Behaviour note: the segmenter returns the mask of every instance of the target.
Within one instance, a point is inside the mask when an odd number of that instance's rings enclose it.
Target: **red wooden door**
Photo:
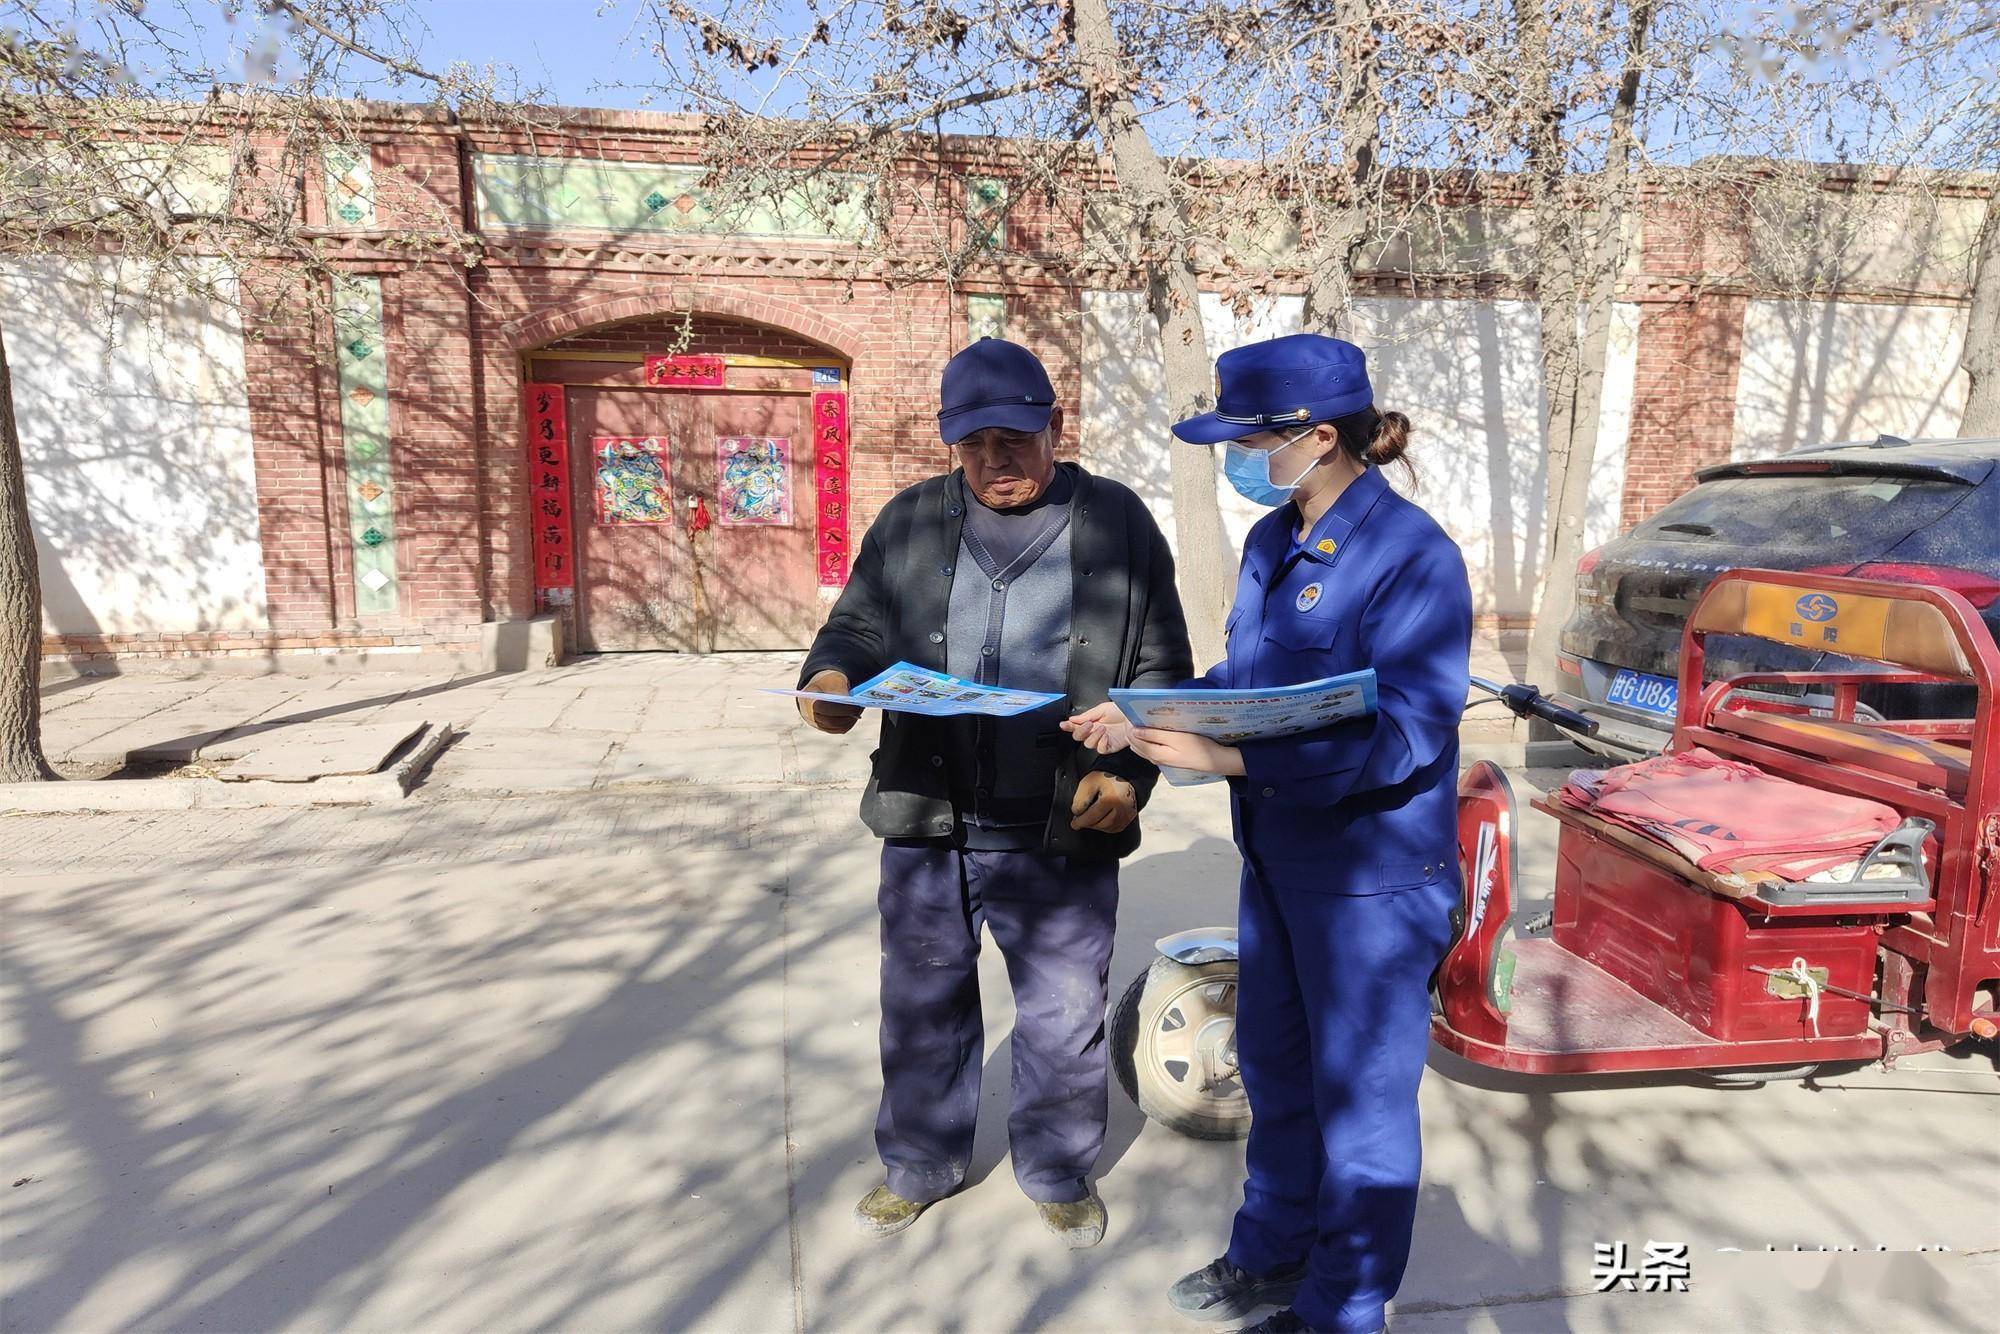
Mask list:
[[[813,463],[809,426],[810,398],[798,395],[709,394],[696,396],[705,416],[705,433],[677,457],[677,483],[685,494],[700,494],[716,522],[690,544],[688,568],[697,607],[705,614],[696,631],[706,649],[776,649],[808,646],[822,618],[817,596]],[[776,451],[785,457],[786,484],[782,494],[784,522],[731,523],[727,491],[720,477],[721,440],[779,441]]]
[[[575,631],[579,648],[589,651],[656,649],[699,651],[797,648],[808,644],[821,618],[816,589],[811,455],[807,433],[809,400],[803,396],[578,387],[569,394],[577,584]],[[730,524],[719,489],[718,444],[725,437],[784,440],[789,452],[789,523]],[[600,439],[658,439],[671,484],[668,522],[605,522],[599,506]],[[712,519],[705,532],[689,535],[692,502],[699,497]]]

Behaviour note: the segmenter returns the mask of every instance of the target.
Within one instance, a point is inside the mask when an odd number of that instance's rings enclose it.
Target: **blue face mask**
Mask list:
[[[1284,503],[1298,486],[1298,480],[1280,486],[1272,480],[1270,469],[1271,457],[1301,440],[1316,428],[1311,426],[1271,450],[1258,450],[1233,441],[1227,443],[1223,465],[1224,475],[1239,494],[1254,503],[1270,507]]]

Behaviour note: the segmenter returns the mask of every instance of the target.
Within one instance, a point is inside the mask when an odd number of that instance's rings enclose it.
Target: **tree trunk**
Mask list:
[[[39,685],[41,626],[41,603],[36,552],[26,500],[24,469],[14,411],[11,381],[4,340],[0,331],[0,782],[32,781],[57,777],[46,762],[41,745]]]
[[[1177,420],[1209,407],[1214,378],[1201,320],[1198,281],[1187,223],[1171,195],[1167,171],[1141,124],[1129,88],[1129,66],[1119,46],[1106,0],[1077,0],[1073,10],[1075,39],[1093,124],[1106,146],[1119,187],[1135,205],[1138,214],[1149,305],[1158,323],[1169,420]],[[1170,473],[1176,537],[1178,577],[1197,666],[1219,661],[1223,651],[1222,625],[1233,586],[1234,560],[1221,521],[1213,454],[1209,448],[1170,440]]]
[[[1338,119],[1342,162],[1335,182],[1334,196],[1324,218],[1315,220],[1302,316],[1304,331],[1339,334],[1348,322],[1355,263],[1367,235],[1369,219],[1366,203],[1380,146],[1383,105],[1376,61],[1373,0],[1336,0],[1336,65],[1344,76]]]
[[[1630,165],[1642,61],[1653,15],[1653,0],[1634,0],[1629,9],[1623,76],[1612,107],[1605,162],[1591,207],[1581,213],[1591,230],[1586,245],[1579,245],[1576,201],[1570,197],[1562,119],[1549,93],[1549,32],[1537,0],[1521,0],[1516,7],[1529,66],[1523,77],[1539,116],[1529,144],[1529,180],[1535,213],[1538,302],[1544,385],[1544,434],[1547,464],[1546,521],[1541,589],[1529,642],[1527,680],[1549,690],[1556,684],[1560,634],[1573,609],[1577,566],[1582,554],[1617,281],[1623,259],[1622,222],[1634,204]]]
[[[1973,276],[1972,299],[1968,313],[1961,363],[1968,375],[1968,394],[1958,434],[1969,437],[2000,437],[2000,189],[1996,191],[1987,204]]]

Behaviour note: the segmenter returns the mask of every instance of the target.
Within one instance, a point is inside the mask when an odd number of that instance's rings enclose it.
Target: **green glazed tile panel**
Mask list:
[[[967,298],[967,321],[969,339],[976,340],[983,337],[1006,338],[1006,303],[1004,295],[970,294]]]
[[[364,616],[393,615],[399,610],[386,358],[383,334],[380,279],[371,277],[354,277],[335,280],[335,336],[341,398],[341,422],[357,614]]]
[[[371,150],[366,144],[329,145],[323,152],[327,225],[334,227],[373,228],[376,219]]]
[[[746,191],[757,198],[729,205],[719,203],[700,187],[702,169],[692,166],[619,162],[582,158],[476,154],[472,162],[481,226],[501,230],[584,230],[631,234],[725,234],[864,240],[871,234],[867,210],[868,177],[852,173],[777,176],[770,189]]]
[[[971,243],[998,250],[1005,247],[1005,217],[1007,206],[1007,188],[1005,182],[997,179],[973,177],[966,180],[967,216]]]

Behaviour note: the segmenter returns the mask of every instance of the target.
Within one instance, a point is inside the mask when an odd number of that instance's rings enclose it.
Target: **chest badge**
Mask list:
[[[1324,586],[1319,582],[1314,582],[1301,589],[1295,598],[1295,607],[1300,612],[1309,612],[1315,607],[1321,598]]]
[[[1331,555],[1335,553],[1337,546],[1334,540],[1329,538],[1322,538],[1316,545],[1316,550],[1322,554]]]

